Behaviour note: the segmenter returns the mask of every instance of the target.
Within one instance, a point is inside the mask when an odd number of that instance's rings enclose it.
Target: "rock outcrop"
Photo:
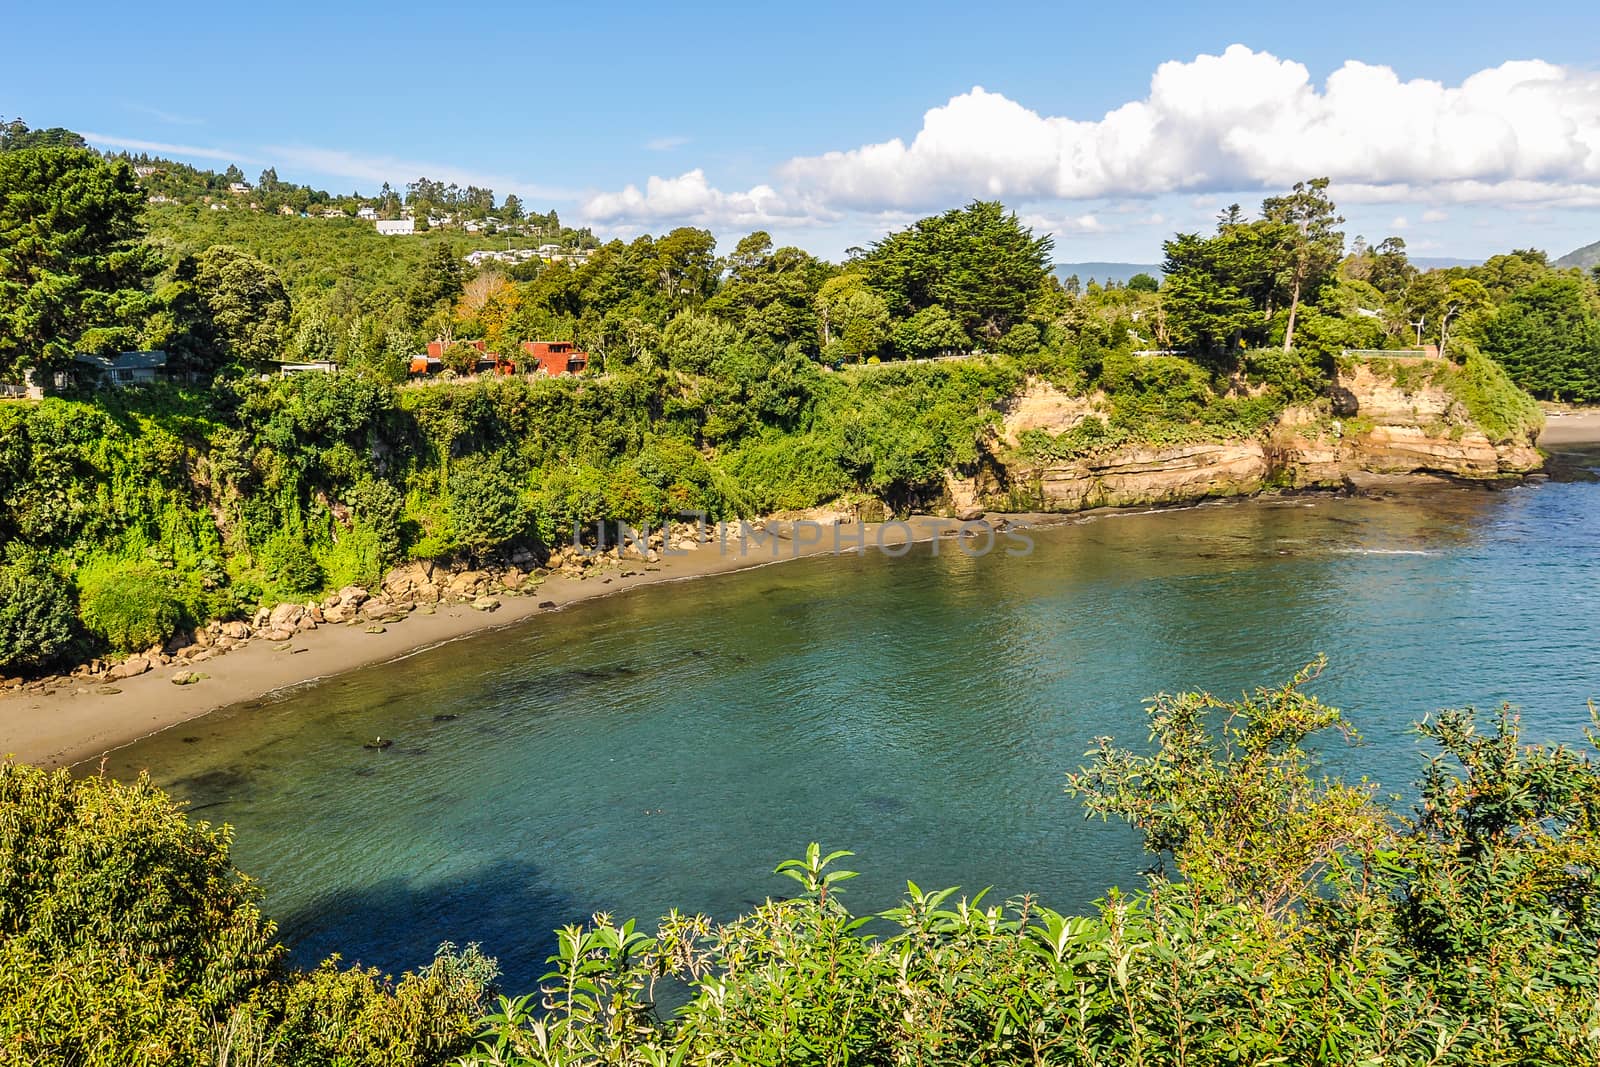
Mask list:
[[[1251,437],[1162,446],[1130,444],[1060,461],[1032,458],[1023,447],[1022,435],[1033,430],[1059,436],[1089,417],[1106,415],[1109,405],[1104,396],[1074,397],[1036,379],[1010,405],[999,428],[987,442],[976,470],[950,474],[944,503],[951,514],[982,506],[998,510],[1070,511],[1103,506],[1155,505],[1253,493],[1266,488],[1340,487],[1351,473],[1446,475],[1457,479],[1494,480],[1538,470],[1543,461],[1530,436],[1495,442],[1472,419],[1461,403],[1424,372],[1409,386],[1359,363],[1335,379],[1330,403],[1285,409],[1261,434]]]

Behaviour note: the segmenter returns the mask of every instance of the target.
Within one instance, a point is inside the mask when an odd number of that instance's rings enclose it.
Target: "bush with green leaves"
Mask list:
[[[234,1063],[289,1067],[379,1067],[447,1064],[470,1047],[497,968],[474,947],[442,946],[433,963],[394,982],[370,970],[340,969],[333,960],[306,974],[288,968],[274,926],[260,914],[260,889],[230,863],[231,830],[186,819],[179,804],[143,778],[127,784],[5,762],[0,763],[0,1063],[109,1067]]]
[[[259,552],[260,564],[270,583],[273,592],[280,598],[300,598],[320,591],[326,583],[326,576],[318,559],[305,541],[289,532],[281,532],[268,539]]]
[[[129,652],[142,650],[161,643],[176,633],[184,619],[184,605],[176,591],[172,574],[151,562],[125,560],[102,560],[85,567],[78,577],[81,616],[86,629],[114,652]]]
[[[68,649],[76,631],[76,604],[71,584],[53,569],[43,553],[16,546],[0,564],[0,670],[32,669],[50,664]]]

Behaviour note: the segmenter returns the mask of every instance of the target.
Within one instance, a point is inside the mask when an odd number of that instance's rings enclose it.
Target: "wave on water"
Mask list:
[[[1370,556],[1409,556],[1432,557],[1440,555],[1437,551],[1414,549],[1402,549],[1359,547],[1339,547],[1331,550],[1337,554],[1344,554]]]

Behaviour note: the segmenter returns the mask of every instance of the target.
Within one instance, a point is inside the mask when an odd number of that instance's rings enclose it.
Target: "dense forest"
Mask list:
[[[1347,247],[1322,180],[1266,200],[1255,218],[1228,207],[1212,234],[1178,234],[1167,245],[1166,280],[1083,288],[1053,278],[1050,245],[997,203],[977,202],[923,219],[832,265],[754,232],[721,257],[710,233],[692,228],[601,245],[582,261],[467,267],[461,231],[383,238],[361,221],[303,218],[239,205],[211,211],[204,197],[158,204],[129,161],[76,147],[69,132],[8,127],[0,163],[0,381],[73,366],[74,352],[167,351],[173,382],[115,390],[72,385],[41,402],[0,402],[0,671],[18,673],[146,648],[189,626],[363,582],[406,560],[483,560],[520,545],[539,553],[599,521],[650,523],[691,510],[719,519],[867,500],[903,513],[938,501],[948,472],[970,466],[1007,401],[1036,378],[1100,400],[1105,414],[1059,436],[1030,435],[1021,446],[1043,461],[1135,444],[1219,440],[1257,435],[1289,404],[1323,404],[1339,351],[1436,343],[1450,359],[1438,373],[1488,433],[1510,434],[1526,407],[1506,373],[1537,394],[1578,400],[1600,395],[1600,301],[1595,280],[1524,251],[1495,257],[1479,268],[1416,272],[1396,239]],[[574,339],[593,355],[583,377],[516,376],[404,385],[407,357],[432,338],[479,339],[503,351],[526,339]],[[343,373],[281,379],[256,373],[282,357],[336,361]],[[196,189],[222,188],[229,175],[195,171]],[[466,194],[426,188],[443,202]]]

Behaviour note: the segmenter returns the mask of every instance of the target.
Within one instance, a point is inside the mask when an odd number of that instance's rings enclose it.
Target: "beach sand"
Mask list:
[[[457,639],[522,622],[577,603],[646,586],[732,572],[835,551],[833,534],[814,528],[798,540],[817,536],[820,542],[805,545],[790,537],[741,550],[735,530],[725,546],[714,543],[680,555],[668,555],[657,565],[632,563],[630,577],[608,569],[579,578],[552,575],[527,595],[500,595],[500,608],[489,614],[462,604],[440,604],[432,615],[417,611],[378,634],[367,633],[365,620],[357,625],[326,625],[282,643],[257,639],[195,667],[205,678],[196,684],[177,686],[171,679],[189,668],[175,664],[111,684],[68,678],[51,691],[16,691],[0,696],[0,755],[45,767],[67,766],[93,759],[140,738],[222,708],[355,669],[394,660]],[[961,525],[953,520],[917,516],[905,524],[847,524],[839,528],[839,541],[847,551],[864,536],[869,550],[946,535]],[[1074,517],[1057,515],[990,516],[988,521],[1027,526],[1058,522]]]
[[[1547,451],[1553,447],[1583,444],[1600,444],[1600,408],[1582,408],[1570,410],[1546,412],[1546,425],[1538,441],[1538,445]]]

